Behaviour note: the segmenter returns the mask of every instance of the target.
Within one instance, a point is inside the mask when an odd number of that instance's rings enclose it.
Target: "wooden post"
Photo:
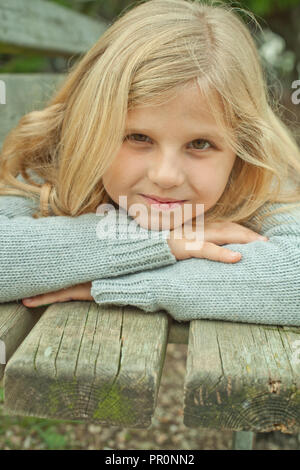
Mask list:
[[[253,432],[243,431],[239,431],[237,432],[233,432],[233,438],[232,449],[235,450],[252,450],[253,448],[254,441],[255,435]]]

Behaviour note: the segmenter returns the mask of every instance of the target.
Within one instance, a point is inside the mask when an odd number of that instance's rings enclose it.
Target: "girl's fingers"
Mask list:
[[[260,240],[263,241],[268,241],[267,237],[264,237],[250,229],[236,223],[211,223],[207,225],[205,233],[205,240],[213,243],[219,245],[234,243],[246,244],[252,242]]]
[[[235,223],[208,223],[206,227],[202,246],[190,247],[191,242],[188,238],[178,239],[175,237],[175,233],[171,231],[171,236],[168,240],[168,243],[173,254],[177,260],[182,260],[190,258],[204,258],[215,261],[227,263],[235,263],[241,260],[242,254],[238,252],[235,252],[221,245],[237,243],[240,244],[244,244],[260,240],[261,241],[268,241],[268,237],[263,237],[257,233],[247,228]]]
[[[34,307],[40,306],[43,305],[47,305],[49,302],[45,300],[35,298],[35,297],[31,298],[26,298],[22,299],[22,301],[25,306]]]
[[[214,244],[209,242],[205,242],[198,256],[196,254],[193,256],[197,257],[204,258],[215,261],[229,263],[234,263],[239,261],[242,257],[241,253],[232,251],[228,249]]]
[[[40,295],[30,298],[25,298],[23,299],[23,303],[27,306],[33,307],[45,305],[50,304],[56,302],[60,302],[68,300],[68,296],[63,294],[64,293],[60,291],[56,291],[56,292],[45,294]]]
[[[56,291],[43,294],[30,298],[24,298],[23,301],[24,305],[30,307],[35,307],[49,304],[57,302],[65,302],[73,300],[93,300],[93,297],[91,295],[91,282],[87,282],[73,286]]]
[[[192,258],[202,258],[215,261],[229,263],[234,263],[239,261],[242,257],[241,253],[236,253],[231,250],[227,248],[223,247],[211,242],[203,242],[201,247],[193,249],[187,245],[192,242],[185,240],[179,240],[171,237],[168,241],[171,250],[177,260],[182,260]]]

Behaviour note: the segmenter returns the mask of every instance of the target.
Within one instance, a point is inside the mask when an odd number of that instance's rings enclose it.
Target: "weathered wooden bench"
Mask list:
[[[147,314],[133,307],[105,307],[86,301],[72,301],[28,310],[22,303],[13,302],[0,305],[0,345],[5,346],[6,359],[0,366],[0,378],[4,376],[4,412],[8,414],[91,422],[138,428],[149,427],[154,414],[166,350],[168,343],[188,343],[188,353],[184,392],[184,422],[187,427],[202,427],[233,430],[233,449],[252,449],[254,433],[276,430],[297,434],[300,429],[300,361],[295,360],[295,342],[300,340],[300,329],[205,320],[177,323],[164,311],[154,314]],[[106,29],[106,25],[42,0],[3,0],[0,9],[0,52],[23,53],[27,51],[56,56],[71,57],[88,49]],[[23,74],[13,75],[1,74],[0,79],[0,92],[0,145],[9,130],[16,125],[20,117],[33,109],[40,109],[63,78],[64,74]]]

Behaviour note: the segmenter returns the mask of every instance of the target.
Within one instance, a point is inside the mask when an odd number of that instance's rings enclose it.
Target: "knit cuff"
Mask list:
[[[169,231],[153,231],[144,229],[140,226],[124,212],[121,211],[116,213],[112,212],[108,214],[105,218],[100,219],[96,230],[97,238],[105,244],[102,263],[104,272],[104,277],[108,278],[161,267],[169,265],[175,264],[177,260],[170,248],[168,242]]]
[[[139,281],[131,282],[125,281],[123,275],[121,281],[120,278],[96,280],[92,282],[91,294],[96,303],[103,305],[117,305],[124,306],[128,305],[137,307],[147,312],[154,312],[160,310],[153,293],[150,289],[149,282],[145,279]]]

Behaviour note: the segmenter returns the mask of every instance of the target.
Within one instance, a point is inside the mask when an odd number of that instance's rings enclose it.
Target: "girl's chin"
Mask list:
[[[169,231],[173,230],[178,227],[182,226],[182,221],[175,223],[174,222],[171,217],[164,217],[160,215],[161,216],[152,217],[152,219],[150,215],[147,217],[138,215],[138,216],[134,218],[135,221],[138,225],[147,230],[158,231],[164,231],[168,230]]]

